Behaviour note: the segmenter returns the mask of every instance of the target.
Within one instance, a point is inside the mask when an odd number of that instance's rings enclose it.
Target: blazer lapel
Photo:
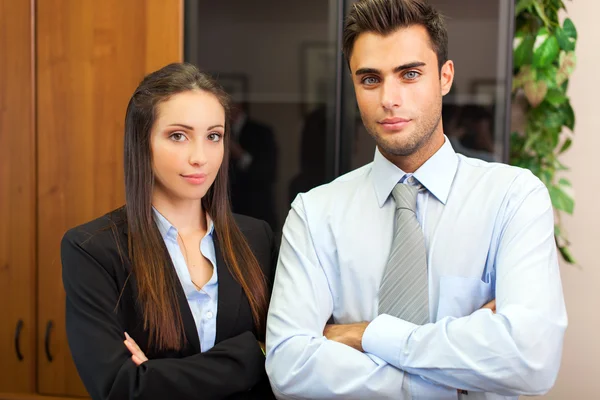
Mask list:
[[[217,235],[213,235],[217,263],[218,283],[218,298],[217,321],[216,337],[215,344],[229,337],[237,319],[242,295],[243,295],[241,287],[231,274],[224,260]]]
[[[176,274],[176,291],[180,313],[183,321],[185,335],[188,343],[193,350],[194,354],[200,353],[201,349],[200,342],[195,322],[181,283]],[[127,223],[121,224],[121,232],[124,239],[124,243],[127,243],[128,229]],[[168,263],[165,268],[171,268],[174,272],[174,266],[171,261],[170,256],[167,250]],[[119,217],[126,219],[126,217],[124,209],[117,211]],[[126,263],[128,271],[131,272],[131,266],[127,263]],[[127,251],[127,247],[125,247],[125,251]]]
[[[176,288],[179,308],[184,327],[184,331],[188,342],[195,354],[200,353],[201,349],[198,333],[194,319],[187,299],[179,278],[176,276]],[[169,261],[168,267],[175,269],[171,261]]]

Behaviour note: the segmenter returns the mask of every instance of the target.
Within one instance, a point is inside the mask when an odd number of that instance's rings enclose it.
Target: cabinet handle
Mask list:
[[[18,322],[17,322],[14,339],[15,350],[17,358],[21,362],[24,358],[20,350],[20,334],[24,324],[22,320],[20,318]]]
[[[44,341],[45,345],[45,350],[46,356],[48,361],[51,362],[53,361],[53,357],[50,352],[50,333],[53,326],[53,322],[48,320],[46,328]]]

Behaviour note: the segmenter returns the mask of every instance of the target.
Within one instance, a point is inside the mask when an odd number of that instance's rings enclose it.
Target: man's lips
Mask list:
[[[407,124],[411,122],[411,121],[412,120],[403,118],[397,117],[393,118],[387,118],[382,120],[378,122],[383,128],[384,130],[389,131],[398,131],[405,127]]]

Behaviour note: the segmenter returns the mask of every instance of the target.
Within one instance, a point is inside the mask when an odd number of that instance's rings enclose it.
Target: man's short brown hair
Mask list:
[[[352,9],[346,19],[343,32],[343,52],[349,62],[355,41],[360,34],[367,32],[372,32],[385,36],[403,28],[418,25],[425,27],[429,35],[432,47],[437,56],[439,69],[448,60],[448,36],[443,17],[439,12],[423,0],[361,0],[353,5]]]

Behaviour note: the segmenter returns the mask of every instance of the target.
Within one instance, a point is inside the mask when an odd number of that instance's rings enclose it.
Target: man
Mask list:
[[[551,389],[559,369],[563,337],[567,323],[553,232],[553,211],[546,187],[527,170],[468,158],[455,153],[443,132],[441,120],[442,97],[451,90],[455,65],[447,59],[447,34],[440,14],[419,0],[361,0],[354,5],[344,27],[343,49],[351,71],[363,123],[378,145],[374,162],[296,198],[286,221],[268,320],[266,368],[276,395],[282,399],[514,399],[521,394],[541,394]]]

